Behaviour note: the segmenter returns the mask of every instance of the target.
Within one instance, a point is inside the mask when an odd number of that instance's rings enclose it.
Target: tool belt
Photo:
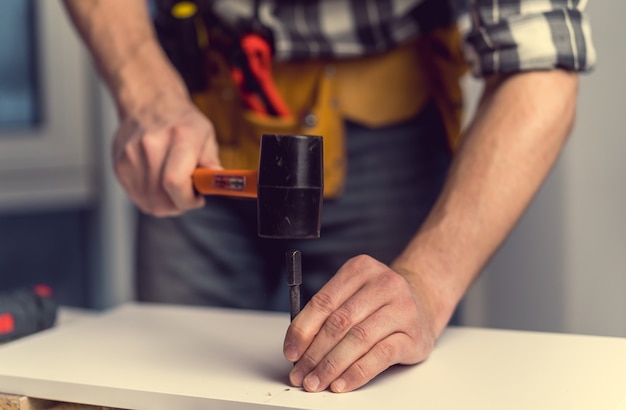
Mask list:
[[[290,113],[270,116],[253,106],[233,71],[232,63],[221,47],[213,47],[210,31],[206,33],[204,53],[207,81],[206,91],[190,88],[192,100],[213,123],[220,149],[220,161],[225,168],[242,169],[254,169],[258,167],[260,139],[263,133],[319,135],[324,137],[324,195],[328,198],[340,195],[344,187],[347,166],[344,121],[349,120],[374,128],[389,125],[407,120],[418,114],[428,102],[434,101],[442,116],[448,140],[452,149],[457,146],[460,134],[462,107],[462,96],[458,80],[468,70],[461,51],[461,39],[456,26],[435,28],[415,40],[384,53],[352,59],[326,61],[310,60],[304,61],[274,62],[267,68],[273,80],[273,85]]]

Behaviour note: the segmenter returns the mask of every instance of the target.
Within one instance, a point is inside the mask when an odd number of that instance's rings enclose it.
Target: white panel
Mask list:
[[[626,398],[626,339],[465,328],[449,328],[429,359],[418,366],[396,366],[356,392],[346,394],[308,393],[287,384],[287,375],[292,366],[282,356],[282,339],[289,322],[288,314],[151,305],[129,305],[98,318],[83,320],[0,347],[0,391],[65,401],[132,409],[249,409],[278,407],[282,408],[338,410],[351,409],[525,409],[616,410]]]

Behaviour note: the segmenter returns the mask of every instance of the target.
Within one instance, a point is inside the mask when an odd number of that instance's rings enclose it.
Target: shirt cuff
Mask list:
[[[465,38],[465,54],[475,76],[480,77],[501,73],[512,73],[533,70],[563,69],[570,71],[587,72],[595,66],[596,56],[591,37],[591,30],[585,13],[578,9],[566,9],[562,8],[533,14],[511,16],[488,24],[480,23],[479,14],[474,15],[474,23],[472,29]]]

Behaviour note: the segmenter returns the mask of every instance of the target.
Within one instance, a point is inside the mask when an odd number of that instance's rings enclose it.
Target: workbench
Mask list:
[[[265,408],[326,409],[563,409],[626,410],[626,339],[617,338],[457,327],[447,329],[428,360],[416,366],[394,366],[356,392],[341,394],[328,392],[308,393],[288,385],[287,375],[292,365],[282,357],[282,341],[290,319],[287,314],[147,304],[128,304],[98,316],[55,328],[0,346],[0,391],[18,396],[125,409],[261,409]]]

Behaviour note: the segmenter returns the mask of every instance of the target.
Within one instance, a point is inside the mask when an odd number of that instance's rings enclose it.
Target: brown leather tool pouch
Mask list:
[[[345,175],[345,159],[343,119],[338,110],[334,89],[335,81],[325,74],[324,66],[320,63],[300,62],[276,64],[274,68],[275,83],[291,110],[293,116],[287,119],[263,115],[244,108],[236,87],[229,76],[226,64],[220,56],[210,52],[209,57],[213,67],[218,68],[212,77],[209,91],[205,93],[197,93],[192,96],[194,101],[213,123],[220,147],[220,158],[225,168],[258,168],[260,136],[265,133],[319,135],[324,138],[324,191],[326,197],[334,197],[342,192]]]
[[[213,123],[220,147],[220,158],[225,168],[258,168],[260,136],[265,133],[321,135],[324,139],[324,194],[326,198],[340,195],[343,189],[346,171],[344,120],[348,119],[373,128],[404,121],[418,114],[428,101],[434,98],[443,116],[450,141],[456,141],[459,135],[461,106],[458,79],[466,71],[460,50],[460,40],[456,28],[447,28],[433,37],[411,42],[385,53],[355,59],[330,61],[278,62],[273,65],[275,84],[291,111],[292,117],[287,119],[262,115],[245,109],[223,57],[213,51],[208,51],[208,65],[211,71],[208,92],[192,94],[194,101]],[[451,47],[444,54],[436,47]]]

